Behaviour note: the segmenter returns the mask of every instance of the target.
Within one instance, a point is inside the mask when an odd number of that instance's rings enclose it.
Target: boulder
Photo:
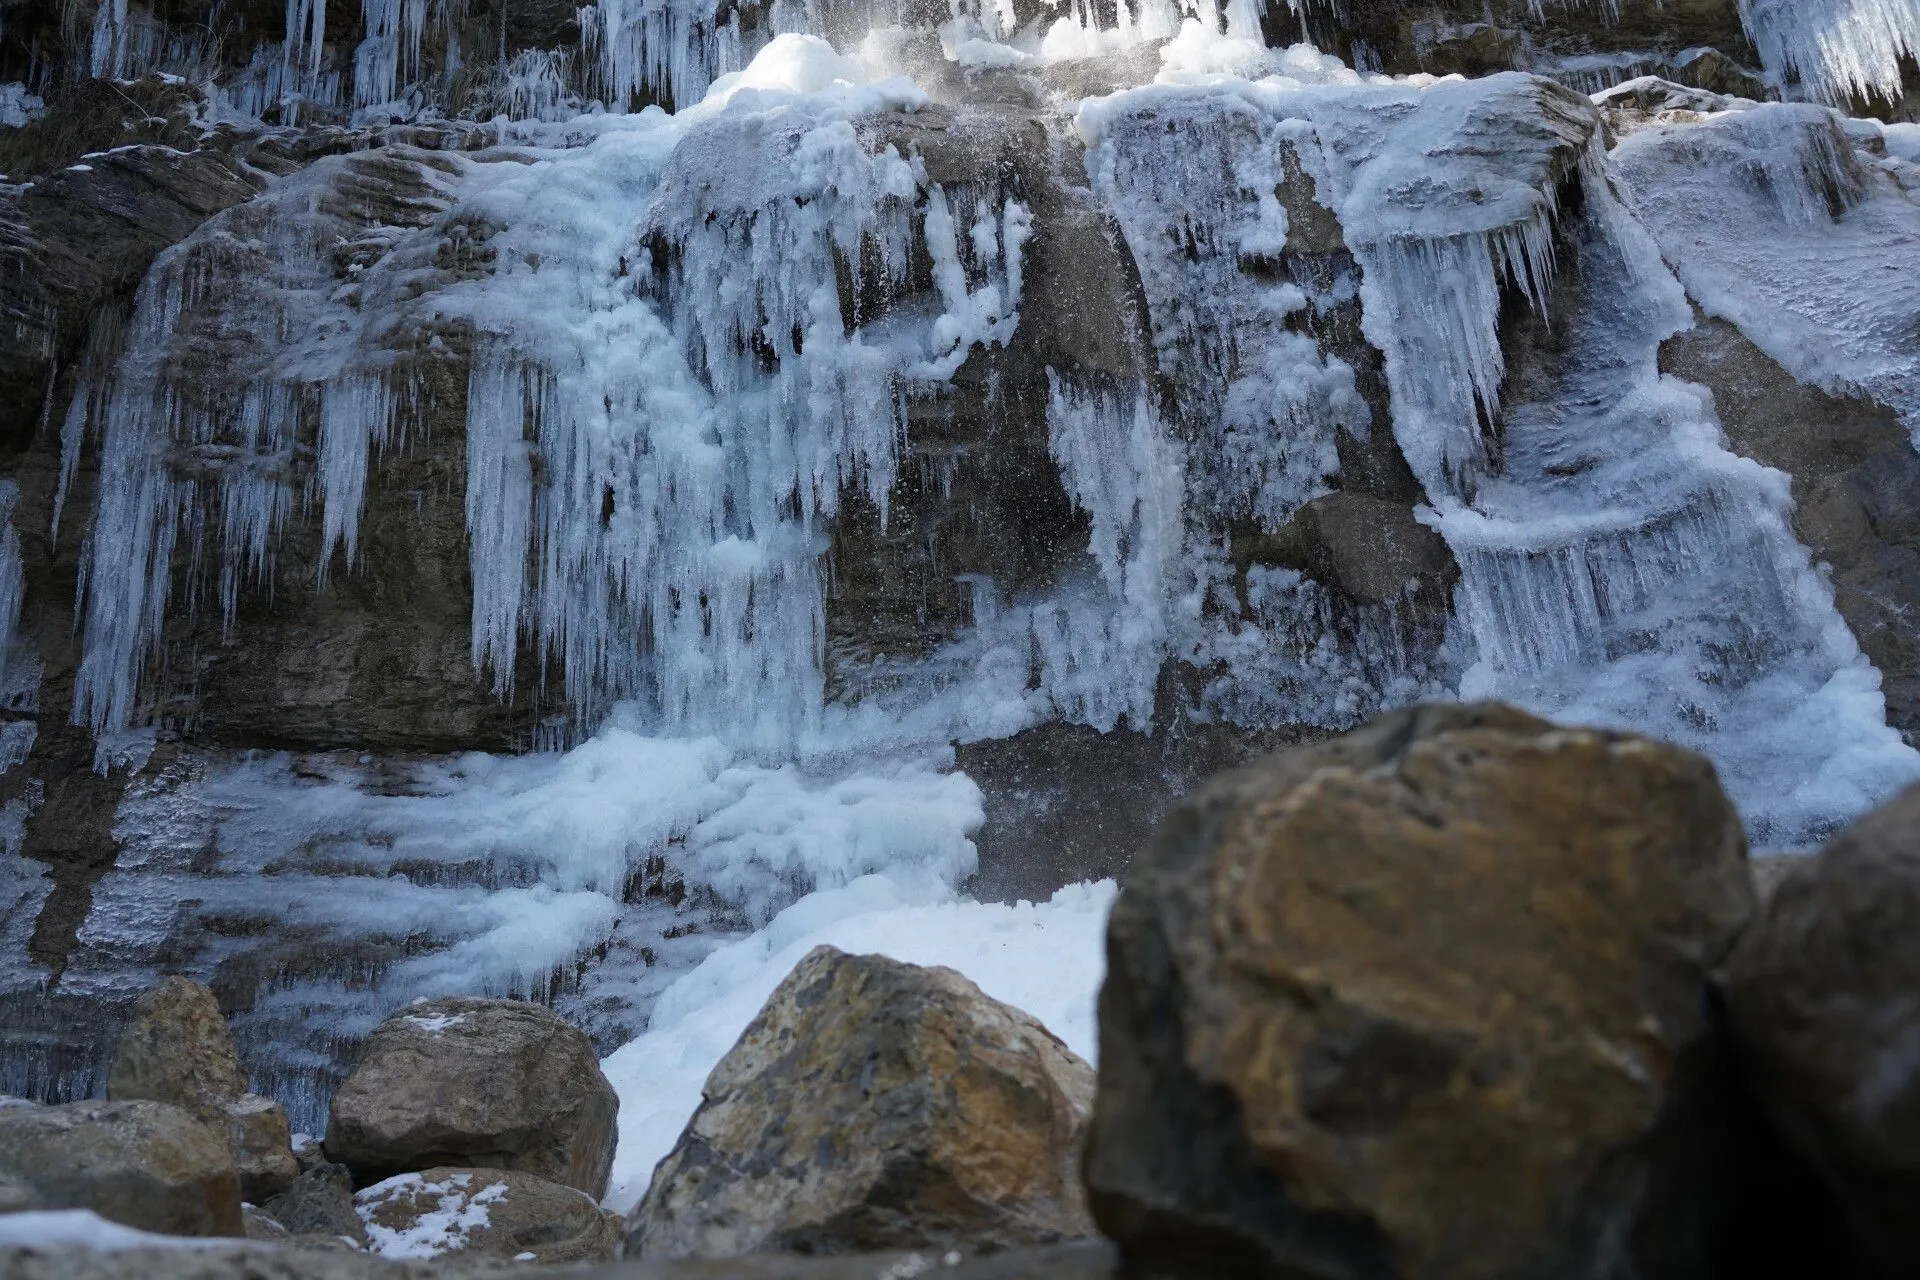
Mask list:
[[[278,1102],[246,1092],[247,1078],[239,1063],[230,1031],[211,989],[186,977],[174,976],[140,996],[119,1044],[107,1083],[110,1100],[153,1100],[178,1106],[226,1133],[245,1200],[259,1204],[288,1187],[298,1175],[287,1115]]]
[[[1708,978],[1753,912],[1742,825],[1704,757],[1632,735],[1558,727],[1500,704],[1410,707],[1327,743],[1280,753],[1219,777],[1177,807],[1139,859],[1112,915],[1100,1011],[1101,1073],[1085,1168],[1093,1215],[1129,1259],[1171,1276],[1234,1274],[1472,1279],[1592,1275],[1599,1264],[1648,1279],[1709,1274],[1720,1100],[1714,1083],[1724,1055],[1708,1013]]]
[[[730,1257],[777,1250],[819,1254],[893,1248],[1003,1248],[1092,1235],[1077,1169],[1084,1125],[1094,1086],[1093,1071],[1033,1018],[989,998],[957,972],[844,953],[823,945],[800,962],[709,1077],[696,1113],[628,1222],[627,1257]]]
[[[1781,877],[1758,923],[1743,937],[1728,966],[1727,1003],[1736,1045],[1764,1108],[1789,1145],[1818,1169],[1844,1211],[1854,1251],[1871,1271],[1889,1277],[1920,1275],[1920,1080],[1920,931],[1920,787],[1913,788],[1839,834],[1816,856],[1796,861]]]
[[[134,1004],[130,1021],[122,1034],[109,1075],[108,1093],[115,1100],[147,1099],[172,1103],[210,1121],[247,1091],[247,1078],[239,1064],[231,1032],[211,990],[187,977],[173,976],[146,992]]]
[[[551,1264],[608,1261],[620,1256],[622,1216],[603,1209],[584,1192],[515,1170],[437,1168],[399,1175],[358,1192],[353,1202],[374,1251],[395,1256],[416,1257],[458,1253]]]
[[[222,1134],[179,1107],[152,1101],[115,1101],[0,1109],[0,1183],[25,1184],[37,1195],[41,1207],[90,1209],[104,1218],[149,1231],[174,1235],[237,1236],[243,1234],[239,1182]]]
[[[242,1203],[242,1214],[244,1234],[247,1239],[266,1241],[288,1241],[292,1234],[283,1225],[264,1210],[250,1203]]]
[[[321,1162],[306,1170],[282,1193],[265,1202],[263,1210],[292,1234],[343,1238],[362,1248],[368,1247],[369,1239],[355,1207],[350,1173],[344,1165]]]
[[[542,1006],[519,1001],[450,997],[411,1005],[390,1016],[368,1038],[359,1064],[334,1096],[325,1147],[328,1157],[349,1167],[360,1184],[435,1166],[513,1169],[570,1186],[597,1198],[605,1193],[613,1155],[618,1099],[587,1036]]]

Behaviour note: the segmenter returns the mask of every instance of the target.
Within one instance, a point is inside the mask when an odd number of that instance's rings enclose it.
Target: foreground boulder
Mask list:
[[[396,1176],[357,1193],[354,1204],[375,1251],[396,1256],[435,1256],[452,1253],[544,1263],[609,1261],[620,1255],[623,1221],[584,1193],[528,1174],[510,1170],[438,1168]]]
[[[181,1108],[150,1100],[0,1108],[0,1186],[24,1208],[89,1209],[109,1220],[153,1232],[176,1235],[238,1236],[243,1234],[239,1180],[222,1134]]]
[[[110,1100],[152,1100],[178,1106],[226,1134],[246,1201],[259,1204],[288,1187],[300,1171],[291,1149],[291,1134],[286,1111],[275,1101],[247,1092],[247,1078],[239,1063],[231,1032],[210,989],[185,977],[173,976],[143,994],[134,1005],[131,1021],[121,1037],[107,1083]]]
[[[1920,1275],[1920,928],[1920,787],[1915,787],[1841,833],[1817,855],[1785,870],[1758,924],[1742,939],[1729,965],[1727,998],[1732,1026],[1746,1069],[1772,1121],[1795,1150],[1816,1167],[1842,1206],[1856,1257],[1871,1271],[1890,1278]]]
[[[893,1248],[1006,1248],[1093,1234],[1076,1168],[1094,1083],[1092,1070],[1030,1016],[991,999],[958,973],[822,948],[812,951],[786,979],[706,1082],[703,1102],[630,1218],[627,1257],[727,1257],[782,1250],[819,1254]]]
[[[449,997],[408,1006],[385,1020],[367,1040],[360,1063],[334,1096],[325,1147],[329,1158],[349,1166],[362,1184],[398,1174],[439,1166],[512,1169],[570,1186],[597,1199],[605,1193],[612,1162],[618,1101],[588,1037],[542,1006],[518,1001]]]
[[[1633,1274],[1648,1280],[1710,1274],[1717,1093],[1709,1076],[1719,1044],[1707,1019],[1707,978],[1754,910],[1742,828],[1705,758],[1632,735],[1560,728],[1499,704],[1408,708],[1334,741],[1276,755],[1220,777],[1175,809],[1137,864],[1109,925],[1109,972],[1100,1002],[1101,1077],[1086,1166],[1094,1215],[1131,1261],[1168,1275],[1270,1274],[1463,1280],[1599,1274]]]

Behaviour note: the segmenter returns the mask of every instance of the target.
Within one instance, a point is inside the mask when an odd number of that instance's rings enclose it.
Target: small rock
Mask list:
[[[590,1039],[543,1006],[519,1001],[450,997],[405,1007],[385,1020],[366,1041],[361,1061],[334,1096],[325,1146],[329,1158],[349,1166],[361,1184],[433,1166],[515,1169],[573,1187],[596,1198],[605,1194],[613,1156],[618,1097],[602,1073]]]
[[[1839,834],[1817,856],[1796,860],[1780,879],[1759,922],[1743,937],[1728,966],[1727,999],[1735,1040],[1764,1107],[1789,1144],[1821,1173],[1845,1209],[1854,1250],[1867,1266],[1888,1278],[1920,1275],[1920,1059],[1920,810],[1920,788],[1916,786]]]
[[[355,1209],[350,1171],[343,1165],[321,1162],[306,1170],[282,1193],[267,1201],[262,1208],[292,1234],[343,1238],[364,1249],[369,1243],[364,1226]]]
[[[211,989],[190,979],[175,975],[142,995],[134,1006],[132,1018],[119,1043],[108,1081],[110,1100],[152,1100],[178,1106],[227,1133],[245,1200],[259,1204],[288,1186],[300,1171],[291,1151],[289,1122],[278,1102],[246,1092],[247,1078],[239,1063],[231,1033]]]
[[[793,970],[706,1082],[704,1100],[629,1219],[628,1258],[725,1257],[780,1250],[819,1254],[893,1248],[1006,1248],[1094,1234],[1079,1180],[1079,1152],[1094,1083],[1092,1070],[1031,1017],[989,998],[958,973],[817,947]]]
[[[516,1170],[437,1168],[418,1173],[402,1174],[360,1191],[353,1200],[374,1252],[390,1257],[429,1257],[457,1253],[550,1264],[613,1260],[619,1253],[624,1221],[582,1192]]]
[[[252,1240],[283,1241],[291,1239],[291,1233],[279,1222],[264,1210],[250,1203],[242,1203],[242,1214],[245,1237]]]
[[[1109,925],[1107,979],[1100,998],[1101,1074],[1086,1163],[1093,1214],[1129,1259],[1169,1276],[1215,1277],[1229,1258],[1235,1274],[1430,1280],[1589,1274],[1614,1249],[1610,1272],[1652,1280],[1713,1274],[1707,1241],[1715,1222],[1718,1040],[1708,1019],[1708,978],[1754,910],[1743,829],[1706,759],[1633,735],[1561,728],[1499,704],[1407,708],[1330,742],[1275,755],[1217,778],[1175,809],[1136,863]]]
[[[173,1235],[238,1236],[244,1233],[238,1179],[222,1134],[179,1107],[145,1100],[0,1109],[0,1181],[27,1185],[47,1208],[89,1208],[104,1218],[149,1231]]]

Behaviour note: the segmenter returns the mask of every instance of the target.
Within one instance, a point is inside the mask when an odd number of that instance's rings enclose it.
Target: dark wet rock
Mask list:
[[[1093,1234],[1079,1183],[1080,1140],[1093,1087],[1093,1071],[1031,1017],[991,999],[958,973],[819,947],[791,972],[706,1082],[702,1103],[629,1220],[628,1257],[733,1257],[760,1252],[852,1253],[883,1248],[988,1249],[1043,1243]]]
[[[1912,1211],[1920,1195],[1920,1027],[1920,939],[1912,925],[1920,916],[1920,790],[1917,786],[1848,828],[1813,857],[1796,860],[1781,879],[1757,924],[1743,937],[1728,966],[1727,999],[1733,1033],[1763,1106],[1789,1144],[1816,1168],[1841,1207],[1853,1250],[1871,1274],[1892,1279],[1920,1271],[1920,1221]]]
[[[164,1234],[237,1236],[243,1234],[239,1182],[222,1133],[180,1108],[149,1100],[0,1109],[0,1177],[27,1184],[47,1208],[87,1208],[112,1221]]]
[[[1413,707],[1322,745],[1281,753],[1218,778],[1177,808],[1136,864],[1109,926],[1109,973],[1101,998],[1101,1079],[1086,1167],[1094,1216],[1130,1259],[1160,1275],[1307,1273],[1326,1277],[1559,1276],[1576,1273],[1616,1242],[1641,1277],[1706,1275],[1721,1206],[1710,1192],[1721,1164],[1717,1041],[1707,1015],[1708,978],[1754,910],[1741,824],[1703,757],[1630,735],[1560,728],[1497,704]]]
[[[349,1167],[362,1186],[394,1174],[442,1166],[514,1169],[557,1182],[596,1197],[605,1194],[614,1148],[618,1099],[599,1067],[598,1057],[588,1037],[542,1006],[520,1001],[449,997],[405,1006],[369,1035],[356,1068],[335,1095],[325,1146],[329,1157]]]
[[[304,1168],[300,1176],[283,1192],[265,1202],[261,1208],[291,1234],[342,1237],[362,1247],[367,1245],[366,1231],[355,1209],[351,1174],[345,1165],[322,1162]]]

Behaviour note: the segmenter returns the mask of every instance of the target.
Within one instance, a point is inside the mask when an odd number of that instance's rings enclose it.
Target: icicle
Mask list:
[[[1851,98],[1877,97],[1897,103],[1902,94],[1902,59],[1920,60],[1920,0],[1739,0],[1742,19],[1768,70],[1783,78],[1798,78],[1813,99],[1841,106]]]
[[[350,374],[322,385],[318,467],[314,475],[323,496],[323,523],[318,573],[322,586],[326,581],[334,547],[342,546],[349,567],[357,560],[359,522],[363,507],[371,455],[387,445],[394,411],[392,393],[384,377]]]
[[[0,688],[4,688],[8,665],[25,590],[24,571],[20,543],[13,519],[19,496],[18,486],[12,480],[0,480]]]

